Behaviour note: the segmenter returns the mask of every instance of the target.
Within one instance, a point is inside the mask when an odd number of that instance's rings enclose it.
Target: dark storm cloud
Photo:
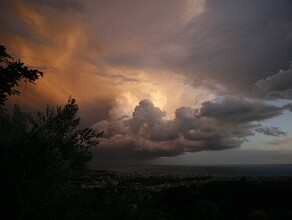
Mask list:
[[[181,68],[183,68],[194,86],[199,86],[203,83],[204,86],[218,93],[232,94],[237,93],[250,96],[258,94],[250,94],[253,85],[257,82],[275,74],[281,70],[285,71],[289,69],[292,58],[292,40],[291,36],[292,30],[292,1],[286,0],[280,2],[276,0],[267,0],[249,1],[243,0],[233,1],[225,0],[221,1],[209,0],[205,12],[195,17],[189,25],[185,28],[185,32],[178,35],[178,39],[182,39],[185,46],[188,47],[188,55],[181,60]],[[292,80],[285,83],[285,91],[292,89]],[[288,73],[275,76],[282,78],[277,81],[278,82],[283,78],[292,74]],[[286,97],[291,98],[289,93]]]
[[[153,140],[161,140],[165,139],[160,135],[167,132],[163,131],[166,129],[166,125],[163,119],[164,116],[165,118],[166,112],[161,111],[159,108],[154,106],[153,103],[148,100],[142,100],[139,104],[135,109],[133,113],[132,118],[129,122],[129,125],[133,133],[136,134],[140,133],[143,129],[147,129],[148,134],[150,139]]]
[[[283,105],[283,109],[285,109],[291,112],[292,112],[292,103],[290,103],[288,104],[284,106]]]
[[[28,25],[24,20],[17,12],[16,2],[10,1],[2,1],[0,2],[1,6],[0,20],[1,22],[0,28],[1,36],[1,40],[10,39],[14,39],[16,36],[19,37],[25,38],[33,42],[40,43],[49,43],[49,41],[35,34],[35,31],[34,31],[32,26]]]
[[[89,5],[88,9],[91,14],[88,20],[94,23],[88,27],[88,32],[100,39],[108,52],[104,58],[105,62],[113,66],[126,67],[136,69],[149,69],[153,68],[158,69],[168,69],[170,64],[162,62],[164,56],[171,54],[178,54],[177,49],[171,49],[178,47],[177,43],[169,39],[172,36],[180,29],[180,25],[184,22],[184,18],[187,13],[188,5],[196,4],[197,1],[192,2],[188,1],[164,0],[156,1],[157,0],[139,1],[135,0],[119,1],[120,0],[106,1],[103,0],[99,1],[92,1]],[[196,15],[196,8],[194,8],[193,14]],[[203,2],[200,0],[197,2]]]
[[[1,0],[0,26],[1,38],[21,58],[25,55],[37,67],[46,67],[45,83],[40,87],[44,92],[33,90],[25,102],[43,106],[56,100],[65,100],[63,96],[72,95],[82,102],[80,106],[83,126],[87,126],[92,121],[99,121],[94,127],[105,132],[98,149],[94,150],[96,159],[135,160],[148,159],[163,156],[173,156],[189,152],[209,150],[215,151],[240,147],[249,137],[257,132],[277,136],[285,134],[277,128],[260,125],[263,121],[279,116],[285,110],[292,111],[292,104],[278,107],[261,102],[266,99],[292,98],[291,62],[292,58],[292,0],[236,0],[206,0],[188,1],[166,0],[137,1],[103,0],[96,1],[88,0],[22,0],[7,1]],[[166,113],[148,100],[142,100],[136,108],[131,117],[112,117],[110,109],[126,104],[122,98],[118,103],[119,95],[129,94],[131,108],[136,99],[152,98],[148,93],[140,90],[146,89],[145,81],[149,88],[165,97],[167,111],[171,102],[171,111],[176,108],[174,118],[170,120],[166,119]],[[208,90],[205,98],[198,101],[210,99],[214,94],[229,95],[221,102],[204,102],[200,108],[180,107],[184,105],[191,105],[187,101],[194,94],[187,94],[189,85],[182,86],[183,82],[190,84],[200,91],[202,87]],[[182,96],[175,96],[170,92],[185,90]],[[177,84],[179,89],[171,91]],[[157,84],[163,85],[158,89]],[[169,82],[170,77],[174,83]]]
[[[279,128],[275,127],[271,126],[273,127],[264,127],[256,128],[255,131],[261,133],[262,133],[269,136],[285,136],[286,134],[286,132],[281,131]]]
[[[67,11],[77,12],[81,13],[85,13],[86,12],[86,8],[84,4],[84,1],[76,0],[24,0],[25,3],[35,6],[47,6],[58,10]]]
[[[292,99],[292,69],[290,68],[289,70],[285,71],[282,70],[275,74],[268,77],[264,79],[262,79],[255,83],[255,91],[261,96],[265,98],[278,99],[280,98],[285,99]]]
[[[175,113],[175,118],[171,120],[165,119],[165,113],[148,100],[142,100],[135,109],[131,117],[124,117],[96,123],[92,128],[105,131],[105,135],[101,140],[100,148],[93,151],[103,158],[113,159],[122,158],[125,160],[140,159],[148,159],[163,156],[173,156],[181,154],[185,152],[194,152],[208,150],[213,151],[236,148],[240,147],[242,143],[246,141],[249,136],[254,135],[254,132],[259,132],[268,135],[280,136],[286,134],[275,127],[267,128],[258,123],[281,114],[287,107],[277,107],[259,102],[253,102],[241,99],[227,97],[220,103],[205,102],[200,109],[185,107],[178,108]],[[117,158],[113,158],[115,154]]]
[[[176,1],[119,1],[43,0],[25,0],[25,7],[32,7],[37,11],[44,12],[49,23],[50,17],[58,15],[44,10],[44,8],[52,8],[62,12],[69,11],[73,25],[83,27],[91,44],[90,48],[100,45],[105,52],[104,56],[88,56],[88,61],[94,65],[111,65],[117,67],[148,70],[152,69],[178,73],[186,76],[186,81],[196,87],[204,87],[217,94],[229,94],[260,98],[291,98],[292,81],[288,80],[291,76],[290,63],[292,59],[292,7],[291,0],[284,0],[280,3],[276,0],[269,0],[247,1],[243,0],[233,1],[223,0],[219,2],[215,0],[201,1]],[[26,24],[19,17],[18,13],[10,12],[17,14],[11,21],[11,13],[8,20],[9,24],[3,28],[9,30],[13,34],[28,38],[33,41],[49,44],[50,38],[42,36],[32,27]],[[56,22],[54,30],[64,28],[67,23],[60,25]],[[86,12],[82,18],[75,12]],[[58,31],[51,33],[54,37],[58,35]],[[13,3],[6,3],[3,5],[13,5]],[[68,16],[68,12],[61,15]],[[133,79],[130,75],[126,79]],[[6,13],[10,10],[1,10]]]
[[[274,117],[280,115],[283,109],[261,102],[250,102],[243,99],[233,98],[228,97],[221,103],[206,102],[202,104],[199,116],[204,117],[211,117],[215,118],[219,120],[238,123],[243,123],[255,121],[260,121]]]
[[[145,2],[135,1],[127,1],[123,4],[117,0],[107,4],[102,0],[95,5],[98,9],[96,13],[101,16],[105,10],[112,16],[104,15],[106,19],[97,17],[96,20],[108,21],[97,25],[98,29],[93,29],[94,35],[99,35],[96,31],[102,32],[105,37],[103,41],[110,52],[104,58],[106,62],[112,65],[144,70],[151,69],[168,71],[170,74],[174,72],[184,75],[186,82],[191,84],[195,87],[204,87],[216,94],[230,94],[253,98],[291,98],[292,80],[287,80],[291,75],[289,70],[292,59],[292,2],[288,0],[279,1],[275,0],[264,0],[250,1],[242,0],[234,1],[224,0],[220,1],[208,0],[201,12],[188,12],[186,1],[149,1]],[[282,79],[287,78],[284,85]],[[284,75],[281,71],[287,71]],[[261,84],[261,87],[254,86]]]
[[[22,0],[15,0],[13,1],[1,1],[0,16],[1,23],[0,27],[1,35],[1,41],[6,42],[13,41],[17,42],[21,39],[25,39],[27,44],[35,44],[46,45],[52,47],[54,46],[54,39],[61,34],[59,28],[66,30],[70,26],[77,25],[76,13],[82,13],[86,12],[86,8],[82,1],[76,0]],[[71,17],[71,22],[76,22],[76,24],[70,24],[67,17]],[[46,35],[53,30],[53,34],[50,36]],[[20,54],[23,58],[26,54]],[[64,14],[64,12],[69,12],[71,13]],[[37,59],[40,57],[36,57],[33,59]]]

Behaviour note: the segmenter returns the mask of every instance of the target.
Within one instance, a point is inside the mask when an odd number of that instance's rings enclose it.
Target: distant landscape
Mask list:
[[[0,0],[0,220],[201,220],[292,220],[292,4],[291,0],[86,0]]]
[[[235,175],[236,169],[231,172],[226,172],[226,168],[214,167],[213,171],[217,170],[221,171],[219,175],[201,174],[195,172],[199,169],[193,168],[186,169],[182,167],[163,167],[135,167],[122,169],[118,172],[88,170],[77,178],[73,178],[71,183],[74,188],[83,191],[89,197],[85,200],[90,203],[88,209],[95,213],[91,218],[120,219],[210,219],[290,219],[292,216],[292,207],[291,203],[292,193],[292,188],[291,165],[289,168],[288,176],[282,176],[283,172],[278,174],[274,173],[277,168],[273,171],[273,176],[269,176],[269,171],[253,170],[255,167],[243,168],[245,172],[249,171],[251,174],[241,175]],[[195,173],[190,174],[190,170]],[[266,167],[263,169],[270,169]]]
[[[192,175],[201,175],[224,176],[253,176],[257,177],[262,176],[272,176],[276,177],[283,176],[292,176],[292,164],[265,164],[261,165],[216,165],[194,166],[185,166],[163,165],[136,165],[128,166],[122,165],[118,166],[100,167],[97,169],[101,169],[113,171],[125,173],[141,172],[142,173],[166,173],[175,175],[179,174]]]

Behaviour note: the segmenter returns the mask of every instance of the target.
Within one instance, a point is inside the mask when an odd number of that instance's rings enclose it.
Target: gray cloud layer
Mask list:
[[[255,83],[270,76],[264,85],[265,89],[271,89],[274,80],[278,84],[276,90],[278,97],[291,98],[292,80],[288,80],[283,85],[282,78],[291,77],[290,62],[292,59],[292,2],[288,0],[281,1],[269,0],[248,1],[244,0],[234,1],[225,0],[223,1],[209,0],[207,3],[207,8],[206,12],[193,18],[192,22],[185,28],[185,32],[177,36],[188,48],[188,55],[181,60],[181,68],[185,69],[189,78],[195,87],[202,84],[206,87],[218,93],[233,94],[235,93],[243,95],[270,98],[269,93],[273,91],[265,91],[269,94],[263,94],[263,90],[258,94],[251,89]],[[291,91],[284,95],[278,93],[281,90]],[[281,70],[285,71],[280,74],[276,74]]]
[[[24,0],[26,3],[36,7],[48,6],[54,9],[65,11],[69,11],[74,12],[84,13],[87,11],[84,1],[74,0]]]
[[[76,0],[72,1],[64,0],[25,0],[27,6],[41,12],[46,7],[62,12],[85,30],[91,43],[91,48],[100,47],[106,52],[103,56],[82,54],[81,59],[86,59],[94,64],[99,63],[135,69],[159,69],[182,74],[187,77],[186,81],[196,87],[204,87],[217,94],[238,94],[249,97],[270,99],[281,98],[291,99],[292,85],[290,63],[292,59],[292,2],[288,0],[279,1],[275,0],[239,0],[235,1],[221,0],[194,1],[193,5],[194,9],[190,11],[189,1],[131,1],[86,1]],[[48,44],[50,40],[38,35],[33,29],[17,16],[13,16],[14,7],[13,1],[9,2],[3,1],[2,19],[7,21],[0,28],[3,32],[25,37],[40,43]],[[195,9],[204,6],[204,10]]]
[[[169,120],[165,119],[165,113],[155,106],[148,100],[142,100],[133,113],[131,118],[125,117],[99,122],[93,126],[96,129],[105,131],[105,135],[101,140],[100,148],[94,150],[99,158],[114,159],[116,154],[116,159],[148,159],[163,156],[171,156],[178,155],[184,152],[195,152],[205,150],[221,150],[240,147],[243,142],[246,141],[248,136],[254,135],[254,131],[275,136],[286,135],[276,127],[267,128],[261,126],[260,122],[280,115],[287,107],[277,107],[260,102],[253,102],[242,99],[227,97],[221,103],[205,102],[200,109],[188,107],[181,107],[176,110],[174,120]]]
[[[256,128],[255,131],[261,133],[262,133],[269,136],[285,136],[286,134],[287,133],[280,130],[279,129],[279,128],[271,126],[272,127],[264,127]]]
[[[264,97],[264,98],[277,99],[292,99],[292,85],[291,87],[292,81],[292,70],[291,68],[285,71],[281,70],[277,73],[266,78],[260,80],[255,83],[255,87],[254,89],[258,95]]]
[[[125,1],[115,0],[110,1],[76,0],[47,0],[1,1],[0,25],[1,38],[12,45],[22,45],[32,50],[30,46],[35,46],[35,53],[26,53],[26,57],[34,55],[33,59],[44,59],[49,69],[51,60],[44,55],[48,53],[50,48],[61,47],[52,54],[51,59],[66,61],[61,67],[74,63],[62,78],[51,82],[62,88],[56,93],[61,94],[72,85],[77,88],[74,95],[83,91],[91,83],[87,82],[78,87],[80,79],[88,78],[86,73],[110,80],[111,84],[100,86],[101,81],[96,81],[84,98],[90,93],[100,93],[103,98],[99,97],[84,109],[81,115],[86,123],[107,118],[110,113],[109,109],[115,106],[114,98],[119,92],[113,82],[118,77],[117,83],[130,82],[139,84],[141,80],[152,80],[155,84],[155,76],[162,71],[172,77],[176,74],[180,75],[182,80],[196,88],[206,88],[210,94],[231,95],[219,103],[205,102],[199,109],[188,107],[177,107],[174,119],[166,120],[166,113],[147,100],[142,100],[133,113],[132,117],[112,118],[97,123],[94,127],[105,131],[105,136],[101,141],[100,148],[96,150],[96,158],[128,158],[144,159],[163,156],[173,156],[186,152],[194,152],[204,150],[220,150],[240,147],[247,138],[257,132],[269,135],[280,136],[286,133],[275,127],[264,127],[260,124],[265,120],[279,116],[285,110],[292,110],[291,103],[281,108],[263,102],[268,99],[292,99],[292,0],[236,0],[217,0],[179,1],[175,0],[145,1],[129,0]],[[139,72],[146,72],[148,77],[141,79],[135,76]],[[80,62],[89,68],[79,69]],[[171,99],[173,94],[168,94],[167,98]],[[23,49],[18,52],[23,53],[28,50]],[[37,100],[44,100],[40,95]],[[13,43],[21,40],[21,44]],[[110,95],[106,94],[115,91]]]

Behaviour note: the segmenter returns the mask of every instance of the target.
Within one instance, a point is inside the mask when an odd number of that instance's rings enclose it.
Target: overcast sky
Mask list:
[[[9,53],[33,67],[45,72],[45,77],[33,85],[21,85],[21,96],[10,98],[9,103],[18,103],[28,111],[45,108],[46,104],[64,104],[69,96],[76,98],[79,105],[82,125],[106,132],[97,148],[92,149],[94,156],[91,166],[97,166],[101,163],[115,164],[138,163],[173,164],[241,164],[274,163],[292,163],[292,12],[292,0],[146,0],[9,0],[0,0],[0,43],[6,46]]]

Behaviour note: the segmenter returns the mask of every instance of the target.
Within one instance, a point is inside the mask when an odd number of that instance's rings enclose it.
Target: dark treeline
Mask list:
[[[24,65],[20,60],[16,61],[6,52],[6,48],[0,45],[0,162],[0,189],[1,195],[0,204],[2,216],[8,216],[8,219],[54,219],[61,216],[65,217],[64,213],[72,213],[72,202],[76,196],[69,186],[68,182],[70,178],[83,170],[86,166],[87,162],[91,159],[91,155],[88,149],[98,144],[98,139],[102,134],[88,128],[81,130],[75,129],[79,125],[80,119],[77,115],[78,111],[78,106],[74,98],[69,98],[68,103],[63,106],[48,106],[45,112],[38,111],[36,115],[33,115],[23,112],[19,106],[15,105],[11,112],[6,109],[5,104],[9,96],[14,95],[20,95],[17,86],[21,83],[33,83],[38,79],[43,76],[43,72],[36,69],[31,69]]]

